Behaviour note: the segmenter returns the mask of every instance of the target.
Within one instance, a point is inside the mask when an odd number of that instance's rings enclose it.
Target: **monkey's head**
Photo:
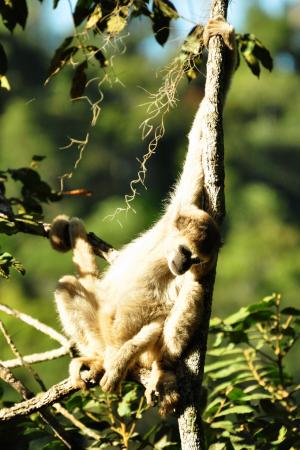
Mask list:
[[[176,276],[184,274],[193,266],[204,275],[212,269],[216,261],[218,251],[221,245],[221,240],[219,230],[215,222],[209,214],[201,210],[194,208],[179,214],[175,219],[175,234],[172,245],[172,249],[167,258],[170,271]]]

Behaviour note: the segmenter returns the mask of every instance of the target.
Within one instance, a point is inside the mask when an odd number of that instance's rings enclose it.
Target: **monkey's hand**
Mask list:
[[[81,389],[86,390],[86,385],[85,381],[81,378],[81,370],[85,368],[89,370],[90,379],[91,378],[97,382],[103,372],[103,363],[101,359],[95,358],[81,357],[77,357],[79,358],[74,358],[71,362],[69,366],[69,371],[71,380],[73,385]]]
[[[102,378],[101,377],[100,385],[103,391],[108,392],[115,392],[118,387],[120,383],[124,378],[126,374],[126,369],[121,364],[115,363],[110,366],[105,372]]]
[[[234,28],[221,16],[217,16],[216,18],[210,19],[205,27],[203,34],[203,38],[204,44],[207,47],[210,38],[217,35],[221,36],[225,44],[230,50],[234,50],[235,46],[235,35]]]

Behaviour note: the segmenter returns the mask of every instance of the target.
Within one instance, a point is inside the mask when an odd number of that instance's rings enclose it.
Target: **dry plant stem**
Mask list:
[[[4,408],[0,410],[0,422],[7,422],[15,418],[15,417],[26,416],[38,411],[57,402],[65,397],[70,395],[78,390],[72,383],[70,379],[68,378],[51,387],[48,391],[39,393],[36,396],[22,402],[16,404],[9,408]],[[146,387],[148,378],[150,374],[149,371],[143,369],[139,372],[131,375],[134,380],[141,383]],[[85,371],[81,374],[84,381],[91,387],[96,385],[94,380],[90,376],[89,371]],[[9,370],[0,364],[0,377],[4,376],[8,377],[8,373],[13,376]]]
[[[204,209],[210,213],[220,225],[225,214],[224,187],[224,158],[222,116],[222,107],[224,87],[223,60],[223,50],[224,44],[218,36],[210,39],[207,67],[207,75],[205,89],[205,97],[207,104],[206,116],[204,120],[205,126],[203,130],[204,139],[202,161],[204,176],[205,200]],[[205,294],[204,305],[204,316],[198,333],[195,337],[184,361],[180,366],[178,373],[182,396],[181,414],[178,420],[181,440],[182,450],[200,450],[205,449],[205,440],[201,424],[200,401],[200,390],[203,377],[209,323],[211,312],[211,306],[215,272],[204,281]],[[218,15],[227,16],[228,0],[213,0],[211,8],[211,18]]]
[[[87,436],[97,441],[102,437],[91,429],[87,427],[79,420],[60,404],[55,402],[53,406],[56,411],[62,415],[72,423],[79,429]]]
[[[43,422],[49,426],[52,430],[54,434],[66,447],[71,449],[72,445],[68,441],[63,428],[61,426],[49,411],[39,411],[39,414]],[[4,337],[11,349],[14,354],[22,361],[23,365],[28,369],[42,389],[46,390],[45,386],[43,382],[37,373],[29,365],[25,363],[21,354],[18,350],[7,330],[2,321],[0,319],[0,328],[2,332]],[[24,399],[28,399],[34,395],[30,390],[26,388],[21,381],[16,379],[13,375],[8,368],[2,368],[2,372],[4,376],[4,380],[12,386]]]
[[[66,379],[51,387],[48,391],[40,393],[36,396],[16,404],[9,408],[4,408],[0,410],[0,422],[8,422],[16,417],[20,417],[29,415],[40,410],[45,407],[50,405],[54,403],[68,395],[73,393],[77,390],[73,385],[69,379]]]
[[[11,371],[0,364],[0,377],[22,396],[26,400],[23,402],[17,405],[26,403],[30,401],[30,397],[33,395],[21,382],[21,381],[15,378]],[[72,446],[64,436],[64,431],[52,415],[46,411],[40,411],[39,413],[43,421],[53,430],[54,434],[57,438],[61,440],[67,448],[72,449]],[[2,416],[2,412],[6,410],[5,408],[0,411],[0,417]],[[17,415],[14,415],[10,418],[13,418]]]
[[[12,308],[4,304],[0,304],[0,311],[4,312],[9,315],[13,316],[19,319],[55,340],[59,342],[62,346],[66,347],[69,346],[69,342],[67,338],[60,333],[55,330],[47,325],[28,315]]]
[[[41,362],[50,361],[70,354],[70,345],[66,346],[63,346],[59,348],[39,353],[28,355],[23,356],[22,359],[18,358],[13,359],[4,361],[0,361],[1,365],[7,368],[14,368],[23,366],[23,362],[29,364],[33,364]]]

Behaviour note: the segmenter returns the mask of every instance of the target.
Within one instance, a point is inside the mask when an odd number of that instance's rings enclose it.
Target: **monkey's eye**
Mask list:
[[[183,245],[180,245],[178,249],[180,253],[182,253],[185,257],[190,258],[192,255],[192,253],[189,248]]]

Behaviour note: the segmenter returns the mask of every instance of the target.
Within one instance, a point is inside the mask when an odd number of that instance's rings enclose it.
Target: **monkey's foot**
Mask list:
[[[149,383],[145,392],[146,400],[149,405],[153,406],[155,397],[159,397],[160,405],[159,409],[159,413],[163,416],[174,414],[177,412],[180,399],[177,386],[176,376],[173,372],[169,371],[163,371],[156,377],[150,378]]]
[[[163,380],[159,383],[158,388],[159,395],[160,401],[159,413],[163,416],[170,415],[176,415],[180,398],[178,391],[176,379],[175,375],[172,373],[165,375]]]
[[[145,390],[145,393],[144,393],[147,403],[147,405],[152,406],[154,406],[157,401],[159,397],[158,385],[158,381],[157,378],[153,379],[150,376],[150,379]]]
[[[108,392],[112,392],[116,391],[120,383],[125,376],[125,372],[122,367],[115,366],[111,366],[113,367],[107,369],[104,374],[100,381],[100,385],[103,391]]]
[[[81,376],[81,370],[85,368],[89,370],[90,377],[96,381],[98,380],[103,372],[103,361],[97,358],[81,357],[77,357],[79,358],[74,358],[71,362],[69,366],[69,371],[72,384],[77,387],[84,390],[87,388],[86,383]]]
[[[228,23],[222,16],[217,16],[216,18],[210,19],[205,27],[203,34],[203,38],[204,44],[207,47],[210,38],[217,35],[221,36],[225,44],[229,49],[234,50],[234,44],[235,34],[233,26]]]

